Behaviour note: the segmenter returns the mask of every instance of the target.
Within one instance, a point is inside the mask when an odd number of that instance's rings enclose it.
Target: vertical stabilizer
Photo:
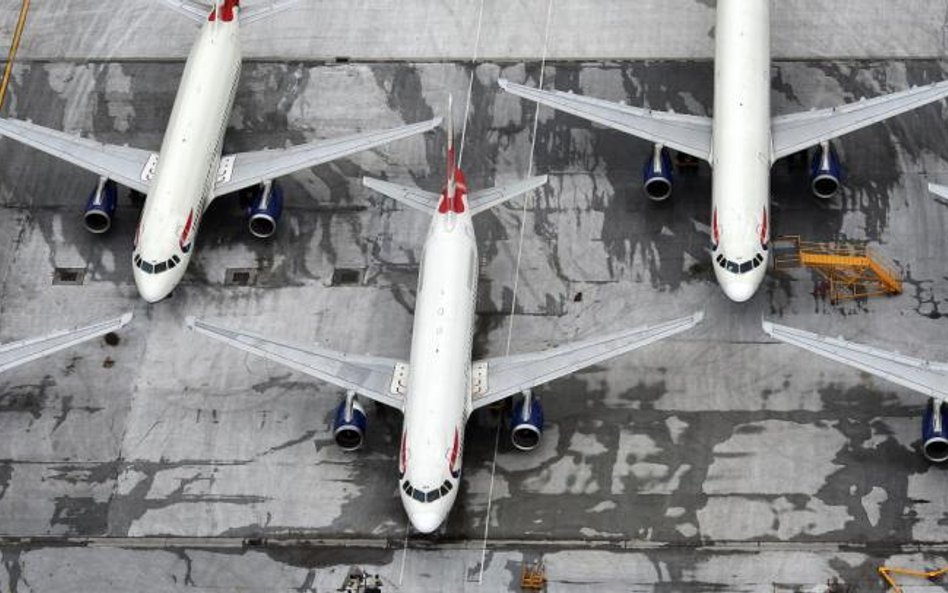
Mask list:
[[[453,107],[453,95],[449,94],[448,100],[447,121],[447,179],[448,197],[453,196],[456,178],[456,160],[454,142]]]

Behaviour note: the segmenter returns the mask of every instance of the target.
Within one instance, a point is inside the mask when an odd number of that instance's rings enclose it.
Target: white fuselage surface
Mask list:
[[[400,491],[404,506],[411,522],[419,531],[430,532],[442,524],[452,506],[458,492],[465,424],[471,408],[471,362],[478,272],[477,246],[463,178],[459,171],[458,188],[452,203],[464,206],[440,207],[434,215],[423,250],[413,328],[407,400],[405,404],[403,432],[399,455]],[[442,204],[450,193],[450,185],[441,198]]]
[[[768,0],[719,0],[717,4],[717,22],[715,34],[713,140],[712,157],[712,235],[714,270],[720,285],[729,298],[735,301],[746,301],[754,294],[765,276],[769,245],[770,171],[772,158],[770,96],[770,4]]]
[[[221,12],[221,18],[206,22],[188,57],[162,144],[158,162],[137,230],[133,255],[134,276],[139,292],[146,301],[155,302],[167,296],[180,281],[190,260],[200,219],[209,200],[216,180],[223,140],[233,103],[241,66],[238,19],[236,7],[227,13]]]

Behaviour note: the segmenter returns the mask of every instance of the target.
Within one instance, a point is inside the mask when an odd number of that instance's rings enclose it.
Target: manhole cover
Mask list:
[[[362,284],[364,269],[358,268],[335,268],[333,272],[331,283],[332,286],[349,286]]]
[[[61,267],[57,267],[54,272],[53,281],[53,285],[83,285],[86,270],[85,268]]]
[[[225,279],[224,284],[227,286],[250,286],[255,284],[257,279],[258,270],[254,268],[228,268],[225,273]]]

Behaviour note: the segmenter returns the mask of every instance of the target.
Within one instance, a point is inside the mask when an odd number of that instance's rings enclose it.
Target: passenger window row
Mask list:
[[[753,259],[739,264],[730,260],[727,260],[722,254],[718,254],[716,261],[719,266],[734,274],[744,274],[759,267],[764,261],[764,256],[758,252]]]
[[[414,489],[407,480],[403,484],[403,489],[406,494],[413,499],[423,503],[429,503],[435,501],[449,493],[453,488],[452,483],[447,479],[440,487],[427,492],[420,489]]]
[[[175,254],[171,258],[164,262],[152,263],[143,260],[139,254],[135,254],[134,258],[133,258],[135,266],[148,274],[158,274],[174,268],[181,262],[180,258]]]

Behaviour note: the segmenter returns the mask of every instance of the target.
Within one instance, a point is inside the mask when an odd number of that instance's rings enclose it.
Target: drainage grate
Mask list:
[[[258,271],[256,268],[227,268],[225,272],[225,278],[224,282],[225,286],[251,286],[256,283]]]
[[[358,285],[362,283],[364,273],[364,269],[360,268],[335,268],[332,275],[331,286],[347,286]]]
[[[86,268],[71,267],[57,267],[54,272],[53,281],[53,285],[83,285],[86,271]]]

